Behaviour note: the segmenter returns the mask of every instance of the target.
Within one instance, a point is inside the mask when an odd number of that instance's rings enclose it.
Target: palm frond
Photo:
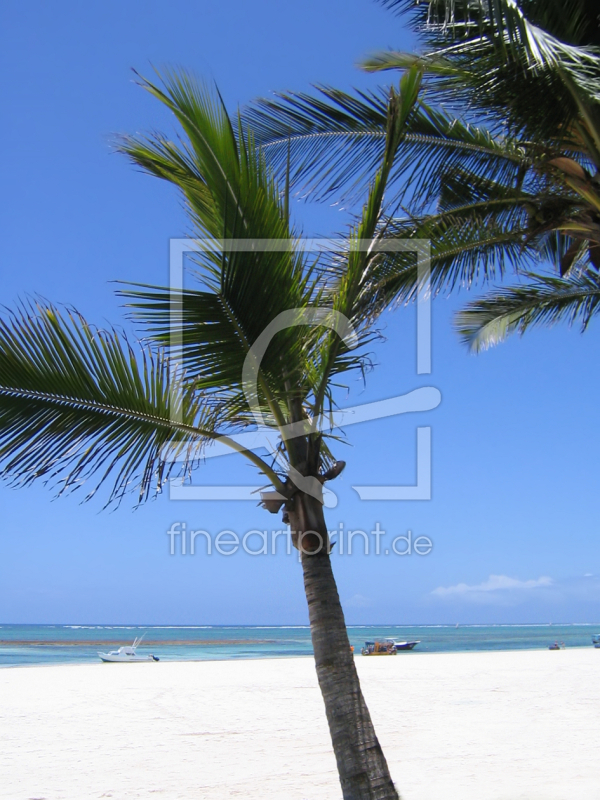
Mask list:
[[[113,330],[95,330],[74,311],[63,313],[51,305],[40,301],[24,305],[0,318],[0,475],[16,485],[27,485],[40,477],[58,487],[60,493],[76,489],[93,477],[95,487],[88,497],[107,481],[111,483],[108,502],[120,501],[128,490],[137,490],[139,502],[160,489],[175,467],[184,476],[197,464],[207,444],[218,438],[219,410],[180,376],[170,374],[169,364],[160,351],[133,347]]]
[[[341,315],[353,325],[356,333],[361,332],[363,344],[372,337],[371,323],[378,310],[377,291],[373,291],[373,273],[376,269],[380,254],[377,248],[377,240],[380,233],[384,196],[399,148],[410,128],[410,122],[417,106],[421,77],[419,70],[410,70],[402,79],[399,93],[391,91],[387,107],[385,148],[381,166],[374,178],[358,224],[350,232],[348,239],[348,250],[344,257],[344,264],[337,280],[327,287],[323,300],[330,298],[333,311]],[[339,336],[330,333],[323,341],[317,361],[321,368],[319,384],[315,394],[314,414],[319,416],[323,411],[323,402],[331,376],[347,370],[353,361]]]
[[[236,135],[221,98],[186,76],[167,76],[164,90],[145,80],[142,85],[175,113],[187,138],[178,145],[157,134],[149,139],[123,137],[119,149],[145,170],[178,186],[186,199],[199,236],[214,246],[199,246],[194,256],[198,269],[193,275],[202,284],[202,291],[184,291],[174,299],[181,312],[174,324],[183,326],[185,365],[195,372],[198,388],[229,391],[232,404],[241,408],[244,402],[239,390],[244,359],[266,326],[286,310],[305,308],[313,302],[318,291],[311,267],[291,228],[278,185],[254,143],[252,135],[238,127]],[[304,348],[306,343],[294,328],[278,332],[262,362],[259,376],[263,400],[281,423],[281,401],[290,382],[296,386],[306,370]],[[163,346],[169,346],[173,293],[157,286],[127,290],[138,320],[147,325]]]
[[[198,236],[216,240],[229,239],[267,239],[288,240],[292,238],[288,220],[279,201],[279,188],[266,168],[250,136],[239,136],[239,119],[236,131],[219,94],[183,72],[176,74],[166,73],[163,88],[141,77],[140,85],[170,109],[183,129],[185,139],[176,143],[161,134],[145,136],[121,136],[117,143],[117,149],[148,173],[171,182],[180,189],[187,203]]]
[[[175,349],[196,389],[219,396],[223,409],[229,408],[229,423],[242,425],[255,424],[255,419],[247,401],[243,379],[244,363],[257,338],[251,338],[244,317],[240,317],[224,292],[199,291],[194,289],[172,290],[168,288],[134,285],[117,292],[127,299],[134,320],[138,321],[153,338],[169,351]],[[276,402],[284,415],[290,386],[294,386],[294,392],[308,393],[311,389],[307,384],[307,350],[312,337],[311,330],[285,329],[275,336],[261,361],[259,370],[258,403],[265,420],[273,412],[269,402]],[[265,328],[268,323],[268,314],[264,314]]]
[[[377,291],[379,307],[405,303],[414,299],[420,285],[416,254],[420,241],[428,241],[430,245],[430,291],[435,295],[462,287],[466,288],[503,276],[508,270],[525,271],[537,258],[537,249],[526,238],[527,228],[518,227],[510,217],[494,219],[472,212],[463,216],[449,213],[418,220],[406,219],[389,220],[386,225],[385,239],[389,242],[400,240],[409,245],[411,241],[416,240],[415,248],[399,252],[387,251],[380,254],[372,279]]]
[[[269,163],[279,175],[283,175],[291,159],[291,185],[298,192],[317,200],[332,197],[353,200],[366,191],[384,154],[390,88],[352,94],[326,87],[317,87],[320,95],[315,97],[304,93],[281,93],[273,99],[259,99],[242,113],[244,126],[251,131]],[[522,163],[530,163],[530,158],[523,148],[505,136],[500,140],[483,127],[466,123],[420,102],[411,116],[388,183],[388,191],[396,201],[408,194],[429,198],[434,194],[440,169],[459,163],[475,171],[501,175],[516,174]]]
[[[592,318],[600,312],[600,276],[595,272],[586,272],[573,275],[566,279],[531,274],[527,277],[532,281],[526,285],[497,290],[470,304],[456,316],[456,327],[465,343],[475,352],[494,346],[514,332],[523,333],[531,326],[550,326],[562,321],[572,324],[580,322],[582,330],[586,329]]]

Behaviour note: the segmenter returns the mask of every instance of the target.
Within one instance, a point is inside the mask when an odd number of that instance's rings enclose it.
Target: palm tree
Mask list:
[[[345,372],[364,369],[380,303],[376,279],[384,195],[393,162],[416,106],[421,73],[412,69],[387,99],[385,147],[359,219],[349,233],[346,253],[322,260],[304,252],[289,217],[287,192],[282,193],[249,134],[242,132],[240,120],[231,121],[220,98],[184,74],[168,74],[162,86],[141,78],[141,84],[173,113],[184,134],[177,142],[160,135],[123,137],[118,149],[145,171],[177,186],[185,201],[195,236],[215,245],[196,253],[195,286],[172,293],[168,287],[128,286],[122,289],[147,338],[133,344],[115,330],[97,330],[73,310],[62,310],[40,299],[8,312],[0,322],[0,462],[2,476],[18,486],[42,479],[58,487],[59,494],[91,485],[87,498],[109,480],[109,502],[118,502],[134,487],[141,503],[177,474],[189,475],[213,441],[230,447],[249,460],[273,487],[263,505],[275,513],[281,506],[300,550],[316,666],[345,800],[385,800],[398,797],[362,694],[330,562],[330,546],[323,510],[322,484],[338,475],[343,466],[331,453],[332,435],[323,422],[334,407],[335,378]],[[257,421],[280,440],[273,462],[242,445],[237,434],[255,426]],[[260,358],[256,356],[257,342],[274,324],[279,329]],[[173,314],[182,358],[179,364],[170,336]]]
[[[589,0],[452,0],[383,0],[385,5],[410,16],[426,51],[420,55],[395,52],[378,53],[362,64],[369,71],[420,69],[424,72],[424,99],[404,140],[390,178],[390,186],[398,186],[397,201],[404,214],[388,224],[387,236],[430,238],[432,245],[432,272],[435,291],[505,276],[507,266],[524,278],[525,284],[493,293],[460,313],[457,324],[464,338],[476,349],[498,341],[512,330],[524,330],[529,324],[579,318],[585,327],[597,306],[600,259],[600,35],[596,4]],[[352,193],[372,171],[383,142],[384,91],[350,95],[322,86],[321,97],[291,93],[257,103],[246,115],[275,166],[280,168],[287,139],[294,157],[293,183],[317,197]],[[382,292],[403,301],[414,292],[415,272],[402,256],[393,255],[382,272]],[[558,275],[538,274],[540,261],[552,264]]]

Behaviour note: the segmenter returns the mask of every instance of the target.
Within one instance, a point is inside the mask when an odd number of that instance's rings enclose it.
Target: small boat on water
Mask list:
[[[547,648],[550,650],[559,650],[566,649],[566,646],[564,642],[560,642],[556,641]]]
[[[106,653],[98,652],[99,657],[103,662],[108,663],[150,662],[158,662],[160,659],[152,654],[140,655],[137,653],[137,649],[144,636],[136,638],[131,646],[121,646],[117,650]]]
[[[416,645],[420,643],[420,640],[412,641],[396,641],[392,638],[386,638],[385,641],[391,643],[394,647],[396,651],[406,651],[413,650]]]
[[[396,650],[391,640],[387,640],[385,641],[366,641],[364,646],[361,651],[363,656],[380,655],[396,655]]]
[[[361,651],[363,655],[394,655],[400,651],[408,651],[413,649],[420,641],[395,641],[391,636],[381,641],[377,641],[371,642],[367,641]]]

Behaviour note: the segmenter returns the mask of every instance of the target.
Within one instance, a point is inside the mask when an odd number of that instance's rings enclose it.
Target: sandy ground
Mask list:
[[[0,798],[10,800],[87,800],[91,798],[159,798],[187,800],[233,798],[300,800],[338,800],[341,796],[322,703],[311,658],[277,660],[10,668],[0,670]],[[600,800],[600,650],[581,650],[452,654],[401,654],[393,658],[356,658],[364,691],[395,781],[404,800]]]

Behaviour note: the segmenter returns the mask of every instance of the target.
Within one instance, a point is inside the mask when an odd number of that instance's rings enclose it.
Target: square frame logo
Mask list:
[[[256,430],[228,436],[229,444],[215,440],[202,457],[207,458],[235,454],[230,445],[231,439],[240,449],[251,450],[266,448],[272,455],[276,455],[276,444],[273,440],[274,429],[264,423],[257,401],[256,376],[260,360],[273,336],[279,331],[298,324],[323,325],[337,332],[351,348],[354,334],[351,324],[343,315],[324,309],[291,309],[270,322],[253,345],[244,365],[243,387],[257,423]],[[226,240],[174,238],[170,240],[169,267],[171,300],[170,305],[170,346],[172,373],[183,360],[183,337],[180,322],[180,297],[184,287],[184,262],[186,254],[208,252],[273,252],[289,250],[290,240],[230,239]],[[417,256],[417,291],[416,374],[431,374],[431,260],[429,239],[407,240],[360,240],[353,243],[353,248],[364,250],[376,249],[381,252],[410,252]],[[331,416],[319,420],[318,430],[351,425],[406,413],[428,411],[438,407],[442,396],[436,387],[428,386],[385,400],[372,402],[335,411]],[[432,447],[430,426],[416,428],[416,485],[362,485],[352,486],[362,500],[431,500]],[[186,485],[183,478],[169,480],[170,499],[179,501],[218,500],[256,500],[264,485]],[[336,238],[308,238],[297,242],[304,252],[317,254],[346,252],[348,247],[348,240]],[[328,488],[323,491],[323,503],[329,508],[337,506],[337,496]],[[298,474],[292,476],[297,485],[303,478]],[[301,431],[288,430],[288,436],[299,435]],[[181,422],[176,413],[172,416],[173,422]]]

